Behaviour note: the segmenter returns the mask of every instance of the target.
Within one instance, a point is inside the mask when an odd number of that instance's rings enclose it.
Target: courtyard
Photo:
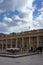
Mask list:
[[[0,58],[0,65],[43,65],[43,54],[36,54],[38,55],[33,55],[24,57],[14,58],[1,57]]]

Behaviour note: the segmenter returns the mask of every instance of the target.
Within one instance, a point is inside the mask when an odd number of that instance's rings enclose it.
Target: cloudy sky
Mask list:
[[[43,29],[43,0],[0,0],[0,33],[6,33],[19,32],[27,31],[37,29]]]

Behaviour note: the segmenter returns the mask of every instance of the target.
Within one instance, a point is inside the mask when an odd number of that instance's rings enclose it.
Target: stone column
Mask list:
[[[15,45],[16,49],[18,47],[17,42],[17,37],[16,40],[16,47]]]
[[[37,48],[39,45],[39,37],[37,35]]]
[[[28,36],[27,45],[27,52],[29,49],[29,38]]]
[[[12,38],[11,40],[11,49],[12,47]]]
[[[29,35],[29,51],[31,48],[31,41],[30,43],[31,40]]]
[[[3,50],[3,39],[2,41],[2,52]]]
[[[7,39],[6,41],[6,50],[7,48]]]
[[[22,51],[24,51],[24,39],[22,37]]]

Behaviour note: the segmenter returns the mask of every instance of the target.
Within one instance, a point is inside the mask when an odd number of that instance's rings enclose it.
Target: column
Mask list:
[[[2,41],[2,52],[3,50],[3,39]]]
[[[39,45],[39,37],[37,35],[37,48]]]
[[[24,51],[24,39],[22,37],[22,51]]]
[[[12,38],[11,40],[11,49],[12,47]]]
[[[29,35],[29,51],[31,48],[31,41],[30,43],[31,40]]]
[[[16,49],[18,47],[17,42],[17,37],[16,40],[16,47],[15,45]]]
[[[6,50],[7,48],[7,39],[6,41]]]
[[[28,36],[27,43],[27,51],[29,48],[29,38]]]

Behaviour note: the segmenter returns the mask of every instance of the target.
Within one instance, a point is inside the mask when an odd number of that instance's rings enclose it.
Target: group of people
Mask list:
[[[31,48],[31,52],[37,52],[38,54],[41,53],[42,55],[43,48],[42,50],[42,46],[40,46],[36,48],[35,49],[34,51],[32,46]]]

